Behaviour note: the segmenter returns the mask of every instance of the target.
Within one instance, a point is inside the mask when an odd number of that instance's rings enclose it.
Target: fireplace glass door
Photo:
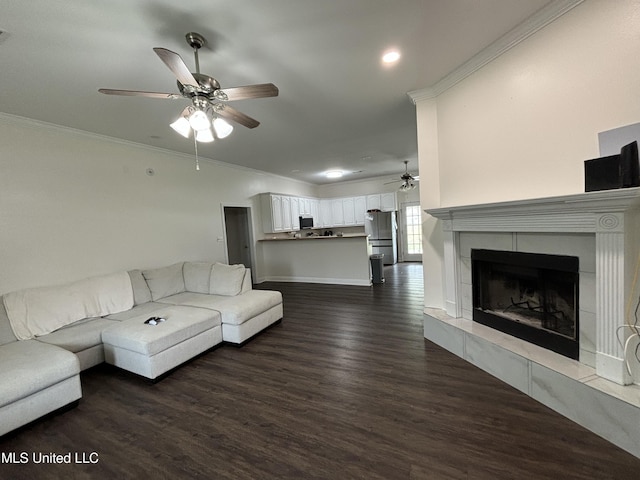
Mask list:
[[[577,359],[579,351],[578,338],[578,257],[486,250],[472,250],[473,318],[476,321],[570,357]]]

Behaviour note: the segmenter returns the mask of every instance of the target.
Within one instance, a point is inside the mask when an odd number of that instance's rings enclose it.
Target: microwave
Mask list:
[[[309,229],[313,228],[313,217],[309,216],[300,216],[299,219],[300,229]]]

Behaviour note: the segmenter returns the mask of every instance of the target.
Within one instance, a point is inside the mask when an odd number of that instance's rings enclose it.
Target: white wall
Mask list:
[[[225,244],[217,239],[224,236],[222,205],[252,207],[255,239],[262,238],[262,233],[258,193],[270,191],[300,195],[316,196],[315,186],[259,172],[201,159],[201,171],[195,171],[193,157],[0,114],[0,294],[26,287],[55,284],[124,269],[161,266],[183,260],[207,260],[226,261]],[[147,176],[146,168],[154,168],[155,175]]]
[[[400,177],[403,172],[399,172],[396,176],[392,175],[362,180],[347,181],[317,186],[318,196],[321,198],[334,198],[382,193],[392,192],[397,191],[401,183]],[[397,192],[398,204],[409,202],[415,202],[420,201],[420,184],[418,181],[416,188],[406,193]],[[417,172],[410,172],[414,174]]]
[[[637,59],[640,51],[640,3],[636,0],[587,0],[491,63],[439,96],[437,100],[441,205],[446,206],[540,197],[584,192],[583,161],[599,156],[598,132],[640,121],[640,64]],[[420,170],[424,175],[426,166],[421,163]]]
[[[578,193],[584,191],[584,160],[599,156],[597,133],[640,121],[640,63],[637,59],[640,48],[640,0],[587,0],[436,98],[417,101],[418,144],[423,208],[484,203]],[[425,221],[425,306],[441,307],[443,293],[437,289],[442,280],[441,259],[442,245],[441,226]]]

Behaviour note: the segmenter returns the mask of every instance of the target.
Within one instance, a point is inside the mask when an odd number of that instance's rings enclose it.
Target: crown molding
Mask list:
[[[52,131],[62,132],[73,135],[90,138],[124,146],[146,150],[158,154],[162,154],[194,161],[195,155],[126,140],[65,126],[21,116],[0,112],[0,122],[4,122],[10,124],[16,124],[32,128],[40,128]],[[267,176],[281,179],[314,187],[318,186],[312,183],[240,165],[229,163],[199,155],[199,161],[214,165],[243,171],[263,176]]]
[[[434,98],[451,88],[486,65],[510,50],[526,39],[585,1],[583,0],[554,0],[528,18],[523,22],[485,48],[430,87],[409,92],[407,94],[415,105],[418,102]]]

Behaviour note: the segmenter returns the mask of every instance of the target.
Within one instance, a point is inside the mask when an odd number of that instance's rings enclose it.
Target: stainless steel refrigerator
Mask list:
[[[397,228],[395,212],[367,212],[365,219],[365,231],[369,236],[369,240],[372,247],[373,254],[384,254],[383,263],[386,265],[391,265],[397,263]]]

